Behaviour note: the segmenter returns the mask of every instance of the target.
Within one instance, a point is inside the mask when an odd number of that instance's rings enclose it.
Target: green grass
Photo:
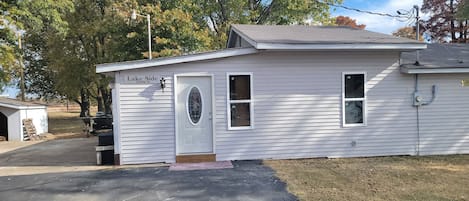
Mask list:
[[[450,155],[448,156],[436,156],[414,157],[407,156],[395,157],[358,158],[338,159],[316,159],[294,160],[271,160],[263,162],[275,170],[278,176],[287,183],[289,191],[296,195],[302,200],[469,200],[469,155]]]

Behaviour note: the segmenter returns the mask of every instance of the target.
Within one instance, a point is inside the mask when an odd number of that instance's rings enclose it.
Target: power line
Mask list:
[[[372,15],[377,15],[387,17],[395,18],[399,19],[404,18],[409,19],[409,16],[397,15],[392,15],[394,14],[376,12],[363,10],[346,6],[342,5],[339,5],[328,2],[324,2],[317,0],[316,1],[316,2],[324,4],[331,6],[340,8],[344,9],[358,12],[363,13],[369,14]]]

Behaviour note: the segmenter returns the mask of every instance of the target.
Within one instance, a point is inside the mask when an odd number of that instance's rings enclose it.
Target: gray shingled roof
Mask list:
[[[0,104],[4,104],[10,106],[14,107],[12,108],[26,107],[37,106],[44,107],[45,105],[35,103],[31,102],[25,102],[18,100],[9,98],[1,97],[0,98]]]
[[[401,57],[403,66],[410,68],[469,68],[469,44],[428,44],[426,50],[420,50],[420,55],[419,66],[413,65],[416,60],[416,52],[404,52]]]
[[[294,25],[244,25],[237,24],[232,25],[232,29],[257,43],[269,43],[304,44],[423,44],[419,41],[395,37],[391,35],[384,34],[363,30],[340,26],[316,26]]]

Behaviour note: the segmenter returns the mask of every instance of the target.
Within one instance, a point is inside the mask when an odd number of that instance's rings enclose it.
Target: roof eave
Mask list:
[[[106,73],[119,71],[126,70],[137,69],[149,67],[153,67],[167,65],[182,63],[214,59],[236,56],[246,55],[251,54],[257,53],[258,50],[251,48],[240,48],[238,49],[227,49],[219,51],[213,52],[203,53],[191,55],[178,56],[174,57],[159,59],[148,60],[144,60],[133,62],[120,62],[114,63],[100,64],[96,65],[96,73]]]
[[[407,66],[403,65],[400,69],[401,73],[406,74],[446,74],[465,73],[469,73],[469,66],[467,67],[444,67],[420,68],[410,68]]]
[[[0,103],[0,107],[4,107],[14,109],[46,109],[46,106],[42,105],[32,106],[16,105],[14,104]]]
[[[256,43],[256,49],[271,50],[397,50],[408,51],[426,49],[427,45],[422,43],[422,44],[418,43],[412,44],[372,44],[368,43],[368,44],[364,43],[354,44],[296,44],[274,43]]]

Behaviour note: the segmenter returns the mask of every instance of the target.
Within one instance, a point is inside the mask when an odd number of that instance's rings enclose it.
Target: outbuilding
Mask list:
[[[48,129],[47,106],[30,102],[25,102],[14,99],[0,97],[0,136],[4,139],[10,141],[22,141],[29,138],[24,135],[24,131],[23,120],[28,119],[32,119],[33,125],[35,126],[37,134],[48,133]]]
[[[454,72],[444,71],[419,77],[414,69],[415,51],[427,49],[427,44],[421,42],[368,31],[344,27],[245,25],[232,25],[226,49],[218,51],[156,59],[124,62],[97,65],[97,73],[104,73],[114,78],[112,85],[115,151],[117,160],[122,164],[130,164],[164,162],[169,163],[190,161],[311,158],[316,157],[347,157],[370,156],[469,153],[469,87],[464,87],[461,83],[469,74],[466,70]],[[411,62],[407,66],[401,54],[408,52]],[[417,68],[426,68],[423,64]]]

